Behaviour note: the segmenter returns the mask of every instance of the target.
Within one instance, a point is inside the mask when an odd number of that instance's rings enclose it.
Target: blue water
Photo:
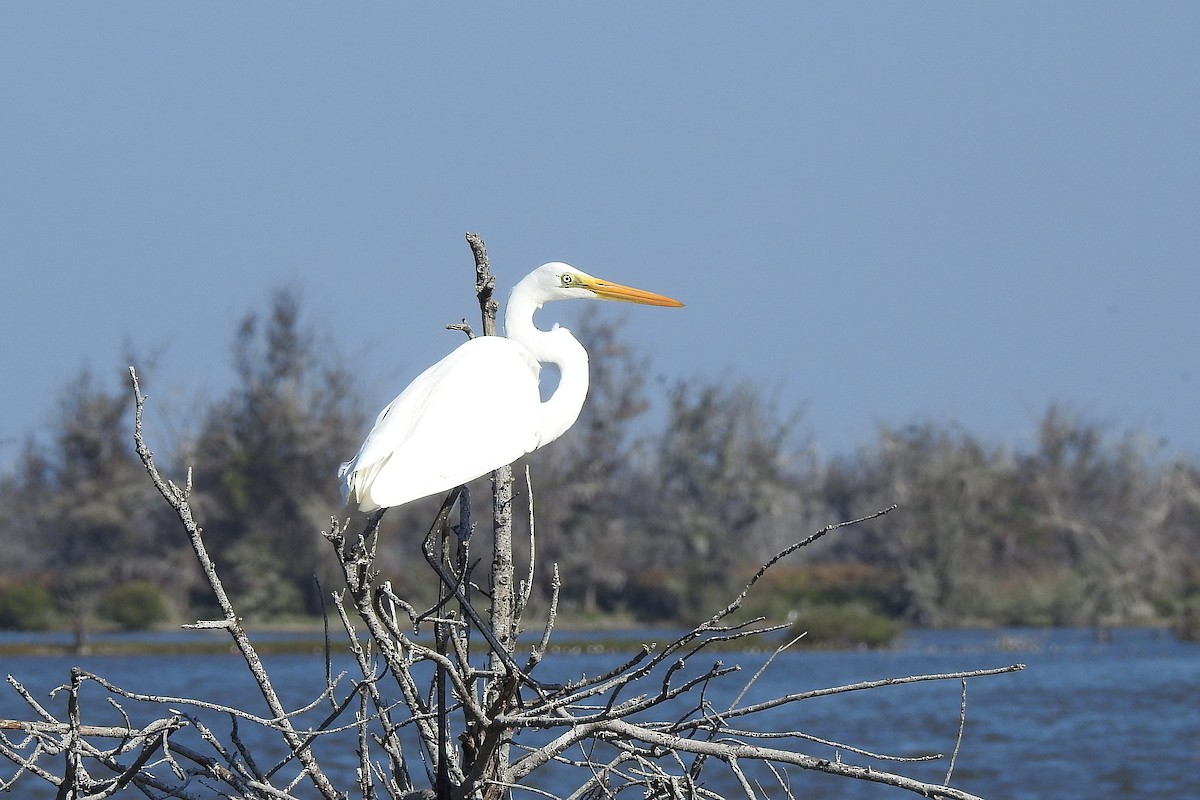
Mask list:
[[[1059,798],[1116,798],[1132,796],[1200,797],[1200,646],[1180,643],[1160,631],[1115,631],[1106,642],[1085,631],[932,631],[912,633],[898,648],[886,651],[822,653],[792,652],[779,657],[745,696],[742,705],[773,696],[867,680],[1025,664],[1022,672],[971,680],[968,686],[966,726],[951,785],[992,800]],[[902,756],[952,752],[958,729],[962,685],[957,681],[936,681],[810,699],[766,713],[756,724],[761,728],[798,731],[882,754]],[[76,664],[128,689],[149,693],[194,697],[263,714],[263,704],[238,655],[136,657],[9,657],[0,667],[30,690],[53,713],[65,718],[65,695],[48,698],[48,691],[68,680],[70,667]],[[324,663],[317,655],[267,657],[265,662],[289,708],[309,703],[324,687]],[[794,795],[854,800],[911,796],[895,788],[789,769],[787,779]],[[744,670],[708,688],[708,698],[717,709],[728,706],[766,656],[753,653],[714,653],[694,663],[699,669],[718,659]],[[599,673],[624,660],[619,653],[577,653],[548,655],[541,678],[555,681]],[[319,747],[321,764],[345,791],[353,790],[354,741],[348,738]],[[940,784],[948,762],[904,763],[877,761],[842,751],[841,759]],[[82,714],[84,724],[115,724],[121,720],[97,685],[84,690]],[[243,723],[239,732],[264,765],[284,752],[273,737]],[[570,770],[556,769],[530,776],[529,785],[560,794],[571,791]],[[741,794],[727,769],[716,763],[706,766],[706,787],[729,798]],[[0,687],[0,718],[32,719],[31,711],[11,687]],[[12,796],[22,798],[53,797],[46,785],[24,776]],[[811,741],[772,742],[820,757],[833,758],[836,750]],[[230,723],[222,714],[200,713],[221,738],[227,738]],[[765,797],[783,795],[768,773],[750,770],[752,779],[763,780]],[[123,699],[122,706],[135,720],[148,718],[151,709]],[[304,718],[311,725],[329,712],[327,703]],[[10,779],[15,769],[0,760],[0,779]],[[349,659],[337,658],[334,672],[352,667]],[[296,794],[311,796],[302,785]]]

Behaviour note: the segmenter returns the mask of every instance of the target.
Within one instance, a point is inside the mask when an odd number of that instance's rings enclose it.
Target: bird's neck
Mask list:
[[[530,297],[528,293],[514,291],[507,302],[505,310],[504,331],[506,337],[521,342],[531,336],[544,333],[534,326],[533,318],[536,311],[541,308],[542,303]]]
[[[588,354],[585,349],[566,328],[558,327],[550,331],[539,330],[533,323],[533,313],[540,307],[540,303],[519,301],[514,305],[512,300],[506,310],[505,327],[506,336],[524,346],[539,363],[556,365],[560,374],[558,386],[550,397],[542,403],[538,431],[539,445],[543,445],[558,438],[576,422],[585,400],[589,384]]]

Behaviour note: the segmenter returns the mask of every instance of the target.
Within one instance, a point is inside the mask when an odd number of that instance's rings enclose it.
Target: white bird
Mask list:
[[[535,269],[512,289],[503,323],[507,337],[485,336],[472,338],[422,373],[382,411],[354,459],[340,466],[344,503],[355,502],[363,512],[395,506],[451,489],[508,464],[561,436],[576,422],[589,387],[587,350],[564,328],[556,325],[548,332],[535,327],[532,316],[546,302],[571,299],[606,299],[669,307],[684,305],[670,298],[597,278],[563,263],[552,262]],[[539,376],[542,363],[554,364],[560,372],[559,385],[546,401],[540,399]]]

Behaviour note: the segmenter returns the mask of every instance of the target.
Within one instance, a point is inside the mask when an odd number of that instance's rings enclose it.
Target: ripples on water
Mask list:
[[[748,703],[782,694],[881,678],[1027,664],[1024,672],[971,680],[968,690],[967,726],[951,784],[991,800],[1061,798],[1200,797],[1200,646],[1179,643],[1160,631],[1115,631],[1106,643],[1083,631],[916,631],[894,650],[861,652],[794,652],[781,655],[742,701]],[[812,699],[776,710],[758,724],[781,730],[794,730],[886,754],[951,753],[957,733],[961,686],[956,680],[905,685]],[[238,656],[188,656],[140,657],[8,657],[2,667],[42,700],[77,664],[125,688],[148,693],[189,696],[261,713],[264,705]],[[271,656],[264,660],[289,708],[308,703],[325,685],[321,656]],[[787,775],[795,795],[858,800],[911,796],[895,788],[792,770]],[[618,654],[581,653],[549,656],[540,673],[545,681],[599,674],[624,659]],[[722,653],[711,656],[745,668],[708,695],[716,707],[726,707],[766,655]],[[937,783],[945,774],[946,762],[895,765],[844,753],[843,759]],[[349,789],[356,761],[352,745],[318,751],[323,767]],[[111,724],[121,722],[94,685],[84,692],[84,723]],[[0,687],[0,718],[31,718],[19,697],[8,686]],[[740,794],[722,766],[710,766],[708,788],[730,797]],[[264,764],[283,753],[272,740],[254,743],[251,725],[239,730]],[[53,797],[49,789],[25,778],[12,797]],[[565,789],[554,773],[536,773],[530,784],[553,792]],[[794,747],[813,756],[833,757],[833,749],[802,741]],[[211,715],[206,718],[219,733],[228,732],[228,721]],[[52,712],[63,712],[64,696],[44,701]],[[779,796],[768,775],[759,773],[768,796]],[[334,671],[352,668],[348,658],[338,660]],[[4,761],[0,776],[11,777],[13,769]]]

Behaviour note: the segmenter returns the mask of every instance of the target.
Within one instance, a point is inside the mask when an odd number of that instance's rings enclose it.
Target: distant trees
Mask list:
[[[205,516],[206,531],[229,573],[231,591],[244,593],[244,608],[259,616],[316,612],[320,607],[312,578],[321,568],[317,532],[341,503],[334,477],[337,464],[356,448],[363,422],[357,390],[316,328],[302,318],[299,295],[287,290],[274,293],[265,314],[249,313],[241,321],[233,342],[233,364],[239,381],[231,394],[208,405],[191,436],[163,461],[194,465],[194,501]],[[129,390],[116,380],[101,381],[87,369],[64,392],[50,443],[28,442],[14,471],[0,483],[0,543],[11,556],[0,568],[12,596],[17,578],[30,594],[42,583],[52,587],[59,613],[68,620],[81,641],[98,614],[122,626],[151,624],[162,616],[147,593],[154,586],[179,614],[196,602],[197,575],[190,556],[152,490],[148,493],[144,468],[132,449]]]
[[[335,477],[337,466],[357,449],[364,420],[358,393],[350,373],[334,358],[330,344],[322,339],[312,324],[303,322],[299,295],[292,290],[276,291],[265,314],[251,312],[241,319],[233,345],[233,364],[238,381],[230,395],[210,406],[187,460],[195,465],[196,506],[204,513],[207,540],[225,564],[228,586],[245,607],[263,616],[317,612],[322,606],[312,578],[321,570],[321,541],[312,534],[328,523],[329,516],[341,505]]]
[[[881,427],[877,442],[853,455],[835,459],[826,473],[826,496],[837,511],[888,502],[899,504],[900,510],[867,526],[855,537],[841,540],[835,559],[862,562],[898,576],[905,595],[905,615],[913,622],[926,625],[943,625],[977,616],[980,569],[988,564],[995,531],[1006,531],[1009,493],[1003,485],[1009,474],[1004,451],[986,446],[958,429],[926,423],[899,429]]]
[[[171,584],[177,546],[163,524],[154,496],[145,489],[144,471],[132,451],[127,391],[108,388],[89,371],[82,371],[62,396],[53,439],[47,446],[27,441],[16,472],[4,480],[0,495],[3,505],[0,541],[16,555],[14,574],[39,577],[52,590],[58,609],[75,633],[78,646],[83,646],[99,599],[111,588],[132,581],[150,581],[163,586]]]
[[[819,459],[799,417],[753,385],[723,378],[681,380],[655,404],[646,385],[648,366],[622,339],[620,321],[589,307],[572,327],[592,356],[592,389],[580,420],[565,437],[529,457],[536,499],[538,559],[558,564],[564,577],[563,614],[683,621],[735,588],[751,568],[802,532],[898,503],[899,510],[814,546],[773,572],[774,596],[798,614],[835,605],[918,624],[1111,624],[1200,618],[1200,464],[1166,458],[1132,434],[1117,435],[1058,404],[1041,416],[1034,446],[1015,450],[988,443],[949,423],[930,421],[879,429],[875,440],[855,452]],[[162,462],[195,466],[193,502],[238,607],[260,617],[315,613],[322,607],[312,576],[337,581],[317,533],[340,508],[335,467],[354,453],[366,427],[358,386],[321,327],[305,319],[298,294],[282,290],[242,319],[233,337],[234,390],[202,405],[192,430]],[[155,501],[130,442],[130,402],[123,384],[85,370],[64,392],[50,438],[27,444],[12,470],[0,480],[0,619],[42,620],[48,591],[57,615],[83,635],[98,615],[113,624],[144,624],[119,601],[156,587],[171,614],[193,616],[206,598],[184,544]],[[376,562],[410,597],[422,595],[417,540],[432,511],[420,503],[387,516]],[[549,597],[551,570],[541,569],[538,595]]]
[[[647,563],[655,565],[659,575],[682,571],[677,616],[685,616],[689,609],[711,606],[715,596],[724,595],[750,564],[761,562],[818,516],[805,506],[812,502],[805,484],[811,485],[813,456],[806,443],[797,440],[798,415],[781,416],[768,400],[748,383],[679,383],[669,391],[667,424],[656,440],[643,485],[653,486],[647,527],[656,549],[667,548],[656,554],[647,554]]]
[[[1200,467],[1193,463],[1175,462],[1166,471],[1165,480],[1170,509],[1164,523],[1165,557],[1171,565],[1170,580],[1163,593],[1169,599],[1169,613],[1173,612],[1176,631],[1181,637],[1191,641],[1200,641],[1200,558],[1196,558],[1200,550]]]
[[[1185,461],[1164,461],[1130,434],[1113,441],[1102,428],[1059,405],[1050,405],[1039,422],[1036,448],[1026,453],[984,444],[956,427],[926,423],[901,429],[881,428],[877,445],[835,460],[826,473],[825,495],[838,512],[891,498],[901,509],[841,540],[834,557],[892,567],[903,577],[907,616],[917,623],[939,625],[979,623],[1110,626],[1173,617],[1192,588],[1188,578],[1197,562],[1195,549],[1185,555],[1177,543],[1196,537],[1196,519],[1185,511],[1196,484]]]

